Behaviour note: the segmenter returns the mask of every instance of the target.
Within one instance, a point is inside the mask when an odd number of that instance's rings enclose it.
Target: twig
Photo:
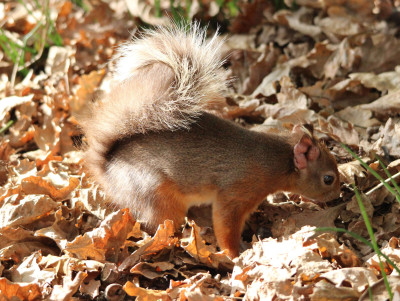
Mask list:
[[[369,195],[373,192],[377,190],[383,186],[384,185],[382,181],[381,183],[380,183],[376,186],[367,192],[366,191],[365,195]],[[397,173],[391,177],[385,180],[384,182],[386,183],[390,181],[392,180],[390,179],[394,179],[400,176],[400,172]]]

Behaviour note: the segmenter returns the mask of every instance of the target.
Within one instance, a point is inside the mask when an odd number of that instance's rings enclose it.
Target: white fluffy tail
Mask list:
[[[95,104],[90,115],[83,123],[83,127],[89,146],[87,157],[87,163],[94,174],[102,173],[107,154],[116,141],[138,134],[155,131],[173,130],[190,127],[191,123],[211,104],[222,99],[222,93],[226,86],[226,77],[221,67],[223,62],[220,57],[222,42],[216,35],[206,42],[206,32],[195,23],[190,26],[182,27],[176,25],[170,28],[159,27],[154,30],[147,30],[140,36],[122,45],[115,56],[116,69],[110,93],[103,99]]]

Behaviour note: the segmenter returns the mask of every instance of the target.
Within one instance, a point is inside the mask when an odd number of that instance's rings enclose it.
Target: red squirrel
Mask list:
[[[225,73],[222,69],[223,61],[220,57],[222,43],[216,36],[206,41],[206,32],[194,23],[188,28],[176,26],[145,31],[140,37],[121,46],[115,59],[116,68],[110,92],[102,99],[95,103],[83,127],[88,143],[86,161],[90,171],[112,201],[123,207],[128,207],[137,219],[143,221],[146,228],[153,231],[167,219],[172,220],[177,230],[183,224],[188,208],[194,205],[212,204],[213,226],[219,247],[227,250],[231,259],[238,256],[242,229],[246,219],[268,195],[280,191],[293,192],[314,200],[326,201],[338,198],[340,191],[337,163],[327,148],[314,137],[310,131],[303,127],[296,126],[292,133],[284,135],[267,134],[249,130],[207,112],[209,105],[224,98],[223,94],[227,84]]]

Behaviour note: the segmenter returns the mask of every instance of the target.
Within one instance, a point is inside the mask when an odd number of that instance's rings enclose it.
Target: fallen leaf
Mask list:
[[[87,274],[83,272],[78,272],[75,277],[74,276],[72,280],[71,277],[65,276],[63,278],[63,284],[61,285],[55,285],[52,290],[51,294],[48,298],[48,300],[54,301],[61,300],[70,300],[72,297],[78,290],[83,281],[87,276]]]
[[[13,282],[30,283],[37,283],[43,285],[47,283],[51,283],[56,278],[56,274],[51,270],[42,270],[39,264],[41,259],[41,255],[40,251],[33,253],[29,256],[25,258],[23,262],[19,265],[17,269],[13,270],[11,273],[11,279]]]
[[[384,72],[379,74],[371,73],[353,73],[349,74],[349,77],[354,80],[358,80],[366,87],[370,88],[374,88],[380,91],[390,93],[394,92],[399,89],[400,83],[400,67],[396,65],[395,71]]]
[[[116,259],[118,255],[119,249],[123,244],[128,234],[131,230],[135,222],[132,218],[131,215],[127,209],[123,209],[111,214],[101,223],[99,227],[91,231],[77,237],[72,241],[66,243],[64,251],[69,254],[73,254],[75,258],[84,259],[91,259],[101,261],[112,258]]]
[[[360,297],[360,293],[358,293],[355,289],[347,287],[337,287],[329,282],[323,280],[316,284],[312,293],[310,296],[311,300],[319,301],[326,300],[334,301],[347,300],[356,300]]]
[[[80,286],[79,290],[81,293],[89,295],[92,299],[94,299],[99,296],[99,289],[101,284],[102,283],[98,280],[91,279],[88,283],[85,283],[85,281],[82,282]]]
[[[122,271],[132,267],[138,263],[140,258],[153,257],[159,252],[165,249],[171,249],[178,243],[178,238],[174,236],[174,228],[172,220],[166,220],[163,224],[159,225],[154,237],[148,240],[121,263],[118,270]]]
[[[366,178],[367,171],[366,170],[361,164],[358,160],[355,160],[347,163],[339,164],[338,168],[340,176],[340,182],[344,182],[349,184],[354,183],[355,178]],[[361,158],[364,162],[369,160],[369,158]]]
[[[69,178],[69,182],[66,187],[59,187],[58,185],[54,185],[54,183],[49,182],[40,177],[31,176],[23,179],[21,184],[23,192],[27,194],[42,194],[47,195],[53,199],[58,200],[62,200],[69,196],[72,191],[79,185],[79,180],[75,178],[71,177]]]
[[[380,155],[384,155],[385,152],[393,156],[400,156],[400,126],[396,119],[389,118],[384,126],[379,133],[379,137],[376,142],[372,145],[372,149],[376,151]]]
[[[350,268],[344,268],[327,272],[328,273],[322,273],[320,277],[329,281],[337,287],[347,287],[350,285],[353,289],[359,293],[362,293],[367,287],[372,285],[378,281],[378,279],[372,270],[367,269],[362,267],[354,267]]]
[[[360,108],[370,110],[374,112],[375,116],[382,118],[386,118],[389,116],[394,116],[400,113],[400,90],[397,90],[393,92],[379,98],[373,102],[372,102],[368,104],[361,105]]]
[[[4,118],[6,113],[8,112],[13,108],[19,105],[32,101],[34,95],[33,94],[21,97],[15,96],[11,96],[6,98],[2,98],[0,102],[0,121]]]
[[[25,300],[32,301],[40,299],[43,297],[42,295],[40,286],[36,283],[14,283],[5,278],[0,277],[0,295],[6,299],[4,300],[10,300],[13,298],[17,298],[20,300]]]
[[[172,275],[173,277],[177,277],[178,273],[174,270],[175,266],[174,264],[167,262],[158,262],[152,263],[140,262],[133,267],[131,268],[130,273],[143,275],[145,277],[150,279],[154,279],[159,277],[163,277],[166,275]]]
[[[55,212],[53,211],[57,208],[58,204],[49,197],[45,195],[29,195],[20,200],[17,200],[17,196],[13,195],[5,199],[3,204],[0,209],[0,229],[4,228],[22,226],[31,223],[51,214]]]
[[[181,239],[182,248],[198,261],[210,267],[215,268],[223,268],[232,269],[232,262],[228,257],[226,252],[215,252],[215,248],[207,245],[205,243],[199,232],[200,230],[198,226],[193,222],[190,224],[192,228],[190,237],[187,240]]]
[[[142,300],[147,301],[170,300],[170,299],[165,291],[154,290],[146,289],[139,287],[138,287],[133,283],[129,281],[128,282],[127,281],[123,287],[123,288],[128,295],[137,297],[136,300],[140,301]]]

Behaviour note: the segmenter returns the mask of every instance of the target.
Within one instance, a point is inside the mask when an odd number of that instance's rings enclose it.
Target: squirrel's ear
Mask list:
[[[293,133],[302,133],[307,134],[311,137],[313,137],[313,125],[311,124],[298,124],[294,126],[292,130]]]
[[[301,169],[307,168],[308,162],[316,160],[319,156],[320,155],[320,151],[318,147],[315,143],[313,139],[307,134],[304,134],[297,144],[294,147],[294,163],[296,167],[296,168]]]

